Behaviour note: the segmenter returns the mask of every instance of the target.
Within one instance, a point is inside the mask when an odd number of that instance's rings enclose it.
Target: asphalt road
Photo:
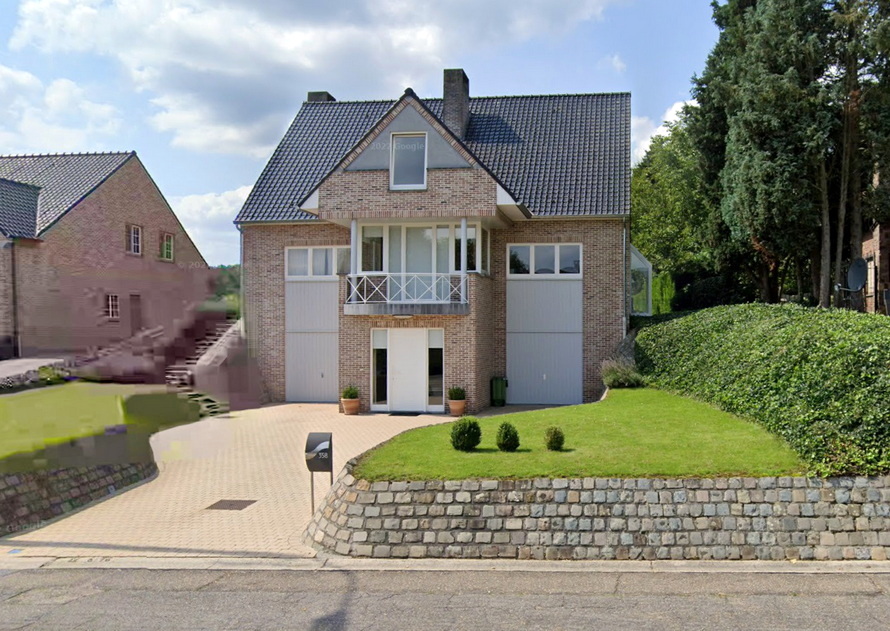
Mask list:
[[[229,571],[195,570],[42,569],[0,572],[0,629],[120,631],[138,630],[187,630],[357,629],[368,630],[541,629],[721,629],[881,629],[890,626],[890,574],[661,573],[490,571]]]

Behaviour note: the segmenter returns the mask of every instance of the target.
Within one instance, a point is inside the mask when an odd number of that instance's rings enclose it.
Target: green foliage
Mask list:
[[[701,231],[706,208],[697,149],[692,145],[686,130],[685,115],[679,121],[669,126],[667,134],[655,137],[645,157],[633,168],[631,187],[631,215],[633,243],[655,268],[664,272],[672,272],[696,270],[709,263],[710,255]]]
[[[672,304],[675,294],[675,285],[672,276],[669,272],[663,271],[653,276],[652,285],[652,315],[656,315],[668,313],[672,311]]]
[[[638,367],[653,385],[707,401],[727,411],[753,419],[788,442],[818,475],[856,474],[873,475],[890,469],[890,318],[847,311],[828,311],[791,305],[738,305],[704,310],[674,320],[642,329],[636,338]]]
[[[40,382],[45,385],[54,385],[62,383],[66,380],[65,378],[68,373],[52,366],[43,366],[38,368],[38,373]]]
[[[645,379],[637,370],[633,363],[624,359],[610,359],[602,362],[601,369],[601,373],[602,379],[605,385],[610,388],[631,388],[642,387],[646,385]]]
[[[240,293],[240,281],[241,267],[239,263],[232,265],[221,265],[215,268],[217,271],[217,275],[214,290],[214,297],[218,298],[222,298],[226,296]]]
[[[465,400],[466,396],[465,389],[461,387],[455,387],[448,388],[448,399],[455,401],[461,400]]]
[[[564,448],[565,438],[563,431],[560,427],[552,426],[545,429],[545,445],[547,450],[559,452]]]
[[[359,399],[359,391],[357,387],[350,385],[345,388],[342,392],[342,399]]]
[[[482,432],[477,418],[467,416],[459,419],[452,424],[451,431],[451,444],[455,450],[467,452],[472,451],[480,443]]]
[[[509,452],[514,452],[520,447],[520,441],[518,432],[514,425],[508,422],[502,422],[498,429],[496,440],[497,447],[500,451]]]

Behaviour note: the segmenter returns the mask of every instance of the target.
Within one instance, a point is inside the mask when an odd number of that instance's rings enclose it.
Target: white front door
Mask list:
[[[389,393],[390,398],[389,409],[395,411],[423,412],[427,410],[428,368],[427,364],[428,346],[428,331],[424,328],[389,329]]]

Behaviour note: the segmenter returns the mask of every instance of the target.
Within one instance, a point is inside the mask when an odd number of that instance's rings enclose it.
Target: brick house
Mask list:
[[[127,338],[142,328],[173,325],[187,307],[208,294],[210,271],[135,152],[12,156],[0,156],[0,357],[81,351]]]
[[[867,282],[864,290],[866,311],[871,312],[887,313],[884,292],[890,289],[890,224],[875,224],[870,230],[866,230],[863,235],[862,256],[865,260],[867,265]]]
[[[449,386],[465,387],[468,411],[489,406],[491,377],[508,377],[507,402],[519,404],[569,404],[596,400],[603,391],[599,367],[624,337],[629,307],[630,94],[549,95],[470,98],[468,77],[459,70],[445,70],[443,99],[420,99],[410,88],[396,101],[338,102],[326,92],[311,92],[236,217],[242,244],[242,301],[247,337],[270,398],[275,401],[336,401],[343,387],[358,386],[363,410],[442,412]]]

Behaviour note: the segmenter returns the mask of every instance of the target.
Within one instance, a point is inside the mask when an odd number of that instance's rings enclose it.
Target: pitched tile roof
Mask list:
[[[36,216],[33,222],[33,234],[17,236],[37,236],[51,225],[99,185],[136,153],[133,152],[115,153],[89,153],[0,156],[0,178],[40,188]],[[16,214],[24,213],[26,209],[19,207]]]
[[[0,234],[7,237],[33,237],[35,234],[38,200],[40,188],[0,178]]]
[[[483,97],[470,98],[470,117],[464,143],[505,186],[536,216],[590,216],[629,213],[630,143],[630,95],[626,93],[604,94]],[[297,208],[327,174],[393,106],[396,101],[363,101],[359,102],[310,102],[304,103],[237,216],[235,222],[290,221],[316,217]],[[432,113],[441,119],[442,99],[423,99]]]

